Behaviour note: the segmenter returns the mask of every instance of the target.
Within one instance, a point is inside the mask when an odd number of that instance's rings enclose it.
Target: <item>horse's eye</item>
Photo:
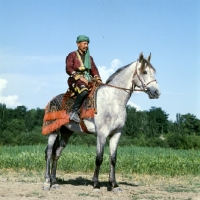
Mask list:
[[[147,74],[147,70],[146,72],[144,69],[143,74]]]

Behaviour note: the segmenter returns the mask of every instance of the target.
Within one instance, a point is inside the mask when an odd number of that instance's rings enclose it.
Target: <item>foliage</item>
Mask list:
[[[136,111],[135,107],[127,106],[127,117],[125,125],[123,132],[127,135],[137,136],[137,135],[142,133],[149,137],[156,137],[160,135],[160,134],[167,133],[168,127],[168,114],[167,114],[160,108],[150,107],[152,108],[148,111]]]
[[[151,133],[153,134],[152,135],[156,136],[157,134],[157,136],[161,134],[169,132],[168,131],[168,114],[165,114],[167,113],[160,108],[152,107],[151,107],[148,113],[149,119],[150,122],[153,127],[152,130],[154,127],[155,131]]]
[[[200,152],[196,150],[177,150],[157,148],[128,146],[118,147],[118,153],[116,169],[117,169],[117,173],[133,173],[163,175],[168,175],[172,176],[181,175],[200,175],[200,170],[199,166],[200,160]],[[36,171],[41,170],[45,171],[44,153],[45,147],[44,145],[30,145],[28,146],[2,146],[0,152],[0,169],[4,169],[23,170],[34,170]],[[89,147],[85,145],[68,145],[62,154],[58,162],[58,170],[69,172],[90,172],[94,170],[95,162],[95,154],[96,150],[94,146]],[[109,173],[109,150],[106,145],[104,157],[104,161],[101,167],[101,173]]]
[[[137,111],[134,107],[128,106],[126,107],[127,115],[125,125],[122,131],[122,135],[119,144],[121,146],[128,145],[171,148],[178,149],[200,149],[200,120],[193,115],[188,113],[189,114],[182,115],[178,113],[176,116],[176,121],[174,122],[168,120],[168,114],[160,108],[152,107],[147,111]],[[25,145],[42,144],[47,143],[47,138],[41,134],[41,130],[44,113],[44,109],[40,109],[40,108],[28,110],[25,106],[19,106],[14,109],[6,108],[6,104],[0,104],[0,134],[1,136],[0,145]],[[83,145],[92,146],[96,146],[96,138],[92,135],[85,135],[74,133],[69,141],[69,144]]]
[[[0,125],[1,137],[0,144],[3,145],[20,145],[37,144],[46,142],[46,138],[40,134],[41,132],[42,122],[43,120],[44,110],[39,108],[35,109],[27,110],[28,109],[24,106],[17,106],[17,108],[13,109],[8,108],[7,109],[5,104],[0,104],[0,120],[1,124]]]
[[[171,148],[178,149],[200,149],[200,138],[199,136],[195,136],[195,135],[190,136],[183,134],[183,135],[172,133],[170,133],[168,134],[166,139],[168,144]]]
[[[5,129],[6,115],[6,105],[4,104],[0,104],[0,130],[1,132],[4,128]]]
[[[172,127],[172,131],[176,132],[181,135],[185,134],[186,135],[199,135],[200,137],[200,120],[198,119],[193,115],[188,113],[189,114],[181,115],[179,112],[176,116],[176,121],[174,123],[174,127]]]
[[[75,133],[70,137],[69,144],[76,145],[80,145],[95,146],[96,144],[96,137],[94,135],[86,134]]]

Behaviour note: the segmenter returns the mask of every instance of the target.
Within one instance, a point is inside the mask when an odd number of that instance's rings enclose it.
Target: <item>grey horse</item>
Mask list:
[[[151,53],[146,60],[141,52],[137,61],[120,68],[112,75],[108,79],[105,84],[103,84],[96,90],[96,102],[97,114],[91,119],[84,119],[85,126],[89,132],[97,136],[96,153],[96,165],[92,181],[93,183],[93,188],[99,190],[100,188],[98,179],[99,175],[100,167],[103,161],[104,146],[106,142],[106,138],[109,137],[110,158],[110,163],[109,184],[112,191],[121,191],[121,189],[116,182],[115,173],[117,147],[121,135],[121,131],[125,123],[126,117],[126,105],[132,94],[137,87],[148,95],[150,99],[156,99],[160,97],[160,92],[157,81],[154,77],[155,71],[154,67],[150,64]],[[45,151],[46,166],[45,179],[43,186],[44,190],[49,190],[51,187],[56,188],[60,188],[56,181],[56,171],[57,163],[62,151],[66,146],[71,135],[75,132],[83,133],[84,132],[79,124],[72,121],[62,126],[57,130],[49,134],[47,147]],[[62,98],[56,98],[64,95],[62,94],[54,98],[57,102],[58,108],[61,104]],[[53,166],[50,168],[51,161]]]

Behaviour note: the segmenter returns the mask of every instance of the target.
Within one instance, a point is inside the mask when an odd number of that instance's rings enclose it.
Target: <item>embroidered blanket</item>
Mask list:
[[[68,90],[65,94],[61,94],[53,98],[47,105],[45,109],[45,114],[43,120],[42,134],[45,135],[49,134],[49,133],[54,131],[59,128],[63,125],[69,123],[69,114],[70,112],[76,97],[72,96],[71,97],[72,93]],[[94,118],[94,114],[96,113],[95,104],[95,92],[94,92],[96,88],[94,88],[90,93],[83,103],[80,110],[80,117],[81,119],[90,118]]]

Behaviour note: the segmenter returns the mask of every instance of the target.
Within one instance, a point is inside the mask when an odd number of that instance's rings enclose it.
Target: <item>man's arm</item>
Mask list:
[[[77,80],[81,77],[80,76],[76,71],[74,64],[74,58],[75,60],[74,52],[70,53],[66,58],[66,73],[70,76],[74,78],[76,80]]]

